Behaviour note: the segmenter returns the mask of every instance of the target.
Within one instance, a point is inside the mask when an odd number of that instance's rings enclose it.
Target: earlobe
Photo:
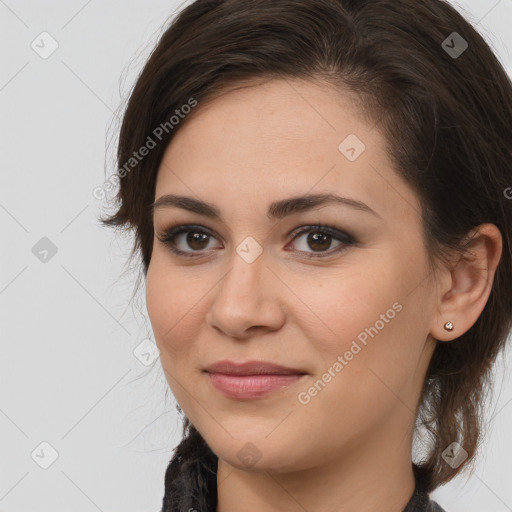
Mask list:
[[[502,246],[502,237],[500,231],[495,225],[487,223],[479,226],[470,232],[467,238],[466,251],[451,269],[446,269],[445,274],[447,284],[445,288],[439,290],[439,297],[438,314],[435,319],[430,334],[439,341],[452,341],[459,337],[472,327],[482,312],[488,300],[491,291],[496,269],[501,258]]]

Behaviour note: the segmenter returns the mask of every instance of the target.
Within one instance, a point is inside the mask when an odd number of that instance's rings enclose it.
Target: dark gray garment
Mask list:
[[[416,485],[415,490],[410,500],[402,512],[446,512],[440,505],[430,499],[429,494],[425,491],[421,481],[416,478]]]
[[[435,502],[430,499],[429,495],[426,491],[417,466],[413,463],[413,470],[415,478],[415,489],[409,501],[402,512],[447,512]],[[174,501],[171,496],[171,484],[173,477],[180,481],[180,467],[182,462],[179,446],[176,455],[170,462],[166,471],[165,480],[165,492],[161,512],[179,512],[183,511],[187,512],[194,509],[194,505],[193,501],[187,502],[186,506],[171,505]],[[206,482],[208,491],[205,496],[208,505],[207,509],[201,512],[216,512],[217,506],[217,486],[216,475],[217,459],[209,450],[209,456],[208,460],[211,467],[209,471],[205,471],[204,466],[199,472],[201,479]]]

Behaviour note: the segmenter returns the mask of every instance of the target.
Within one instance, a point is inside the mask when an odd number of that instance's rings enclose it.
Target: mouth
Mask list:
[[[207,373],[210,381],[214,388],[228,398],[251,400],[261,398],[284,388],[287,388],[298,381],[304,378],[306,374],[293,374],[281,375],[277,374],[243,375],[230,375],[219,373]]]
[[[209,366],[203,370],[208,376],[211,384],[226,397],[240,400],[243,399],[247,400],[261,398],[279,390],[286,388],[304,378],[308,374],[304,370],[288,367],[265,361],[250,361],[243,363],[239,363],[223,360]]]
[[[276,364],[268,361],[256,361],[256,360],[239,363],[227,360],[223,360],[214,363],[203,370],[209,373],[219,373],[227,375],[245,376],[252,375],[303,375],[307,373],[305,370]]]

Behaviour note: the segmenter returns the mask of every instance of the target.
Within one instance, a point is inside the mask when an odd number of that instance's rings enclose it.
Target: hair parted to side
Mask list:
[[[504,192],[512,183],[512,83],[496,56],[480,34],[445,0],[196,0],[181,11],[164,32],[133,87],[122,122],[116,159],[121,168],[155,131],[193,97],[198,106],[172,129],[161,130],[159,143],[120,180],[115,213],[102,220],[104,225],[134,230],[135,241],[131,255],[140,254],[145,277],[152,254],[153,224],[148,206],[154,199],[156,176],[164,151],[174,135],[200,107],[229,89],[272,78],[318,80],[355,95],[365,118],[376,125],[386,139],[388,155],[397,171],[420,197],[425,243],[431,258],[432,271],[452,251],[464,256],[468,232],[481,223],[494,223],[503,236],[503,251],[488,302],[473,327],[452,342],[438,342],[427,373],[418,410],[418,420],[429,432],[428,456],[413,468],[429,493],[454,477],[474,459],[481,437],[483,393],[491,383],[492,364],[505,345],[512,323],[512,270],[511,251],[512,205]],[[208,511],[207,504],[215,492],[216,457],[186,417],[183,437],[166,472],[166,495],[163,512],[197,508]],[[456,440],[469,455],[456,469],[442,459],[442,452]],[[468,48],[456,59],[441,44],[455,31],[468,42]]]

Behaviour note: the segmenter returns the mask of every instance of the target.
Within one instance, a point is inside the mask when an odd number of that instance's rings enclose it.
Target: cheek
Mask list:
[[[178,356],[189,350],[192,345],[191,337],[194,325],[197,325],[197,309],[194,290],[194,280],[184,278],[183,273],[178,271],[157,254],[152,259],[146,276],[146,304],[156,342],[160,351],[163,362],[173,363]]]
[[[303,278],[295,283],[294,292],[307,307],[298,318],[302,318],[303,328],[309,331],[315,329],[316,333],[312,339],[321,340],[322,350],[328,353],[342,353],[350,348],[352,340],[358,339],[363,343],[369,335],[366,329],[376,324],[379,332],[384,331],[399,315],[397,311],[402,308],[397,303],[401,295],[395,268],[368,264],[367,268],[357,270],[353,266],[348,272],[346,268],[338,272],[331,272],[327,275],[319,275],[317,279]]]
[[[357,436],[364,424],[369,429],[402,403],[413,405],[408,384],[415,371],[421,351],[421,326],[410,327],[413,319],[417,319],[418,306],[413,303],[415,296],[407,296],[407,284],[401,278],[402,274],[397,267],[382,265],[360,274],[352,273],[318,282],[306,290],[309,280],[303,281],[305,288],[296,294],[307,298],[308,312],[301,317],[301,328],[311,345],[311,352],[320,357],[315,378],[308,382],[308,386],[300,390],[299,407],[307,416],[312,430],[319,429],[334,439],[347,440],[347,436]],[[407,416],[410,412],[406,407],[402,412]]]
[[[322,374],[331,368],[331,373],[350,375],[351,382],[363,382],[368,389],[360,389],[363,395],[373,395],[373,387],[384,388],[377,375],[394,389],[399,388],[408,378],[409,372],[414,371],[421,353],[426,330],[420,319],[429,315],[424,300],[417,300],[426,294],[420,285],[412,294],[413,282],[402,270],[397,258],[386,258],[382,255],[361,269],[348,271],[344,269],[336,275],[314,279],[304,278],[294,284],[294,292],[308,307],[300,306],[301,312],[294,317],[300,324],[300,329],[310,341],[312,350],[319,358],[318,372]],[[342,378],[338,377],[337,381],[341,385]]]
[[[198,378],[198,374],[190,371],[198,364],[194,357],[199,329],[205,313],[200,311],[201,304],[200,299],[204,294],[200,280],[189,279],[162,258],[155,257],[151,262],[146,276],[146,303],[156,343],[160,352],[160,360],[163,371],[171,391],[187,415],[190,405],[190,395],[188,390],[196,388],[196,383],[190,380]]]

